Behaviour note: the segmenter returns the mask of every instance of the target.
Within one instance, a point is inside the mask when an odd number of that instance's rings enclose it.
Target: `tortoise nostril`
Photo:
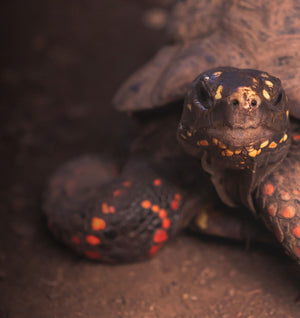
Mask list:
[[[239,101],[237,99],[233,99],[235,100],[232,100],[232,105],[234,106],[238,106],[239,105]]]
[[[257,107],[257,102],[254,98],[251,102],[251,106],[255,107],[256,105]]]

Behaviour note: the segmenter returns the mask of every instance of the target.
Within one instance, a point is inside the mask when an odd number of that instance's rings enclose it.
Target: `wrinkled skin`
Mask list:
[[[300,263],[300,178],[299,123],[295,122],[290,126],[287,102],[280,80],[264,72],[231,68],[217,68],[200,74],[194,81],[185,101],[181,120],[178,111],[179,107],[172,106],[171,110],[158,112],[145,124],[140,136],[133,144],[129,160],[117,177],[114,173],[103,182],[101,169],[107,172],[110,164],[96,158],[84,158],[65,165],[52,177],[45,195],[44,209],[50,229],[56,237],[78,253],[91,259],[109,262],[138,261],[154,255],[167,240],[194,221],[207,233],[230,236],[230,229],[225,226],[216,232],[216,222],[208,222],[209,216],[208,202],[217,202],[215,189],[223,202],[232,206],[244,205],[261,217],[290,255]],[[184,151],[175,139],[177,134]],[[241,226],[237,232],[241,232],[245,228]],[[236,236],[245,237],[242,232]]]

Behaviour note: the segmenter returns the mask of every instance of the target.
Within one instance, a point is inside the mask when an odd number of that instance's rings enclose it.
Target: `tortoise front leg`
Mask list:
[[[266,178],[258,190],[257,195],[257,205],[261,216],[266,224],[274,233],[279,242],[283,245],[288,254],[295,258],[299,264],[300,262],[300,132],[298,127],[298,132],[295,128],[292,134],[292,145],[289,154],[276,171]]]

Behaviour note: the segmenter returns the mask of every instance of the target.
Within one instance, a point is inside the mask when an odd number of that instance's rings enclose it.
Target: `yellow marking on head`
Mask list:
[[[222,151],[221,154],[222,156],[226,156],[225,151]]]
[[[252,157],[256,157],[258,151],[255,149],[249,152],[248,153],[249,156]]]
[[[261,73],[261,76],[265,78],[269,78],[269,75],[265,73]]]
[[[218,148],[225,149],[227,148],[227,146],[223,144],[223,143],[219,141],[218,146],[220,147]]]
[[[265,147],[269,144],[269,140],[267,140],[265,141],[260,144],[260,148],[264,148]]]
[[[192,111],[192,105],[191,104],[187,104],[187,107],[189,111]]]
[[[255,84],[259,83],[258,82],[256,78],[252,78],[253,83]]]
[[[213,143],[216,145],[218,145],[218,140],[216,138],[212,138]]]
[[[289,110],[287,110],[286,113],[286,117],[290,116],[289,115]]]
[[[242,150],[243,149],[237,149],[233,152],[236,154],[240,154]]]
[[[187,139],[187,138],[184,134],[180,134],[180,135],[183,139]]]
[[[265,84],[270,88],[274,87],[273,86],[273,83],[271,81],[267,80],[266,79]]]
[[[187,131],[187,136],[190,137],[192,136],[192,133],[189,131]]]
[[[200,229],[205,230],[207,227],[208,215],[205,209],[203,208],[197,216],[195,222],[196,224]]]
[[[265,99],[270,100],[270,96],[268,92],[264,89],[262,92],[263,95]]]
[[[209,76],[205,76],[204,78],[206,81],[209,80]]]
[[[254,150],[254,147],[252,146],[248,146],[250,147],[246,147],[246,149],[249,153],[250,152]]]
[[[226,156],[232,156],[234,153],[228,149],[226,149],[225,152]]]
[[[209,144],[207,140],[199,140],[201,141],[197,141],[197,145],[204,146],[208,146]]]
[[[222,94],[223,86],[221,85],[219,85],[216,91],[215,97],[213,98],[217,99],[221,99],[222,97],[221,92]]]
[[[289,136],[285,133],[283,137],[283,141],[286,141],[288,137]]]
[[[261,153],[261,149],[258,149],[257,151],[257,155],[259,155]]]
[[[276,148],[277,147],[277,143],[276,143],[273,141],[269,146],[269,148]]]
[[[217,71],[219,72],[215,72],[212,74],[216,77],[218,77],[223,73],[221,71]]]

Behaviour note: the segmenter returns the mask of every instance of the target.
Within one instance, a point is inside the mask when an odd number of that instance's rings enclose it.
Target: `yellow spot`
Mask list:
[[[273,141],[269,146],[269,148],[276,148],[277,147],[277,143],[276,143]]]
[[[206,146],[210,145],[209,144],[207,140],[199,140],[201,141],[197,141],[197,145]]]
[[[283,139],[283,141],[286,141],[288,137],[288,135],[286,134],[284,134]]]
[[[222,73],[223,72],[219,71],[212,74],[216,77],[219,77]]]
[[[221,92],[222,94],[223,86],[221,85],[219,85],[216,91],[215,98],[216,99],[221,99],[222,97]]]
[[[180,135],[183,139],[187,139],[187,138],[184,134],[180,134]]]
[[[187,131],[187,136],[191,137],[192,135],[193,134],[189,131]]]
[[[257,155],[259,155],[261,153],[261,149],[258,149],[257,151]]]
[[[266,98],[264,99],[270,100],[270,96],[268,92],[264,89],[262,92],[264,97]]]
[[[261,76],[267,78],[269,77],[269,75],[265,73],[262,73]]]
[[[226,156],[225,151],[222,151],[221,154],[222,156]]]
[[[218,145],[218,140],[216,138],[212,138],[213,143],[216,145]]]
[[[249,156],[252,157],[256,157],[258,151],[255,149],[249,152],[248,153]]]
[[[246,149],[249,153],[250,152],[254,150],[254,147],[252,146],[248,146],[250,147],[246,147]]]
[[[228,148],[225,146],[227,145],[225,145],[221,142],[218,143],[219,148],[224,149]]]
[[[269,142],[269,140],[267,140],[265,141],[260,144],[260,148],[263,148],[267,146]]]
[[[286,117],[290,116],[289,115],[289,110],[287,110],[286,113]]]
[[[232,156],[234,153],[228,149],[226,149],[225,152],[226,156]]]
[[[203,209],[202,210],[202,211],[198,214],[196,218],[196,222],[195,222],[198,227],[203,230],[205,230],[207,227],[208,216],[207,212]]]
[[[254,77],[252,80],[254,84],[257,84],[258,82]]]
[[[240,154],[242,150],[243,149],[237,149],[233,152],[236,154]]]
[[[188,107],[189,111],[192,111],[192,107],[191,104],[187,104],[187,109]]]
[[[274,87],[273,86],[273,83],[271,81],[267,80],[266,79],[265,84],[270,88]]]

